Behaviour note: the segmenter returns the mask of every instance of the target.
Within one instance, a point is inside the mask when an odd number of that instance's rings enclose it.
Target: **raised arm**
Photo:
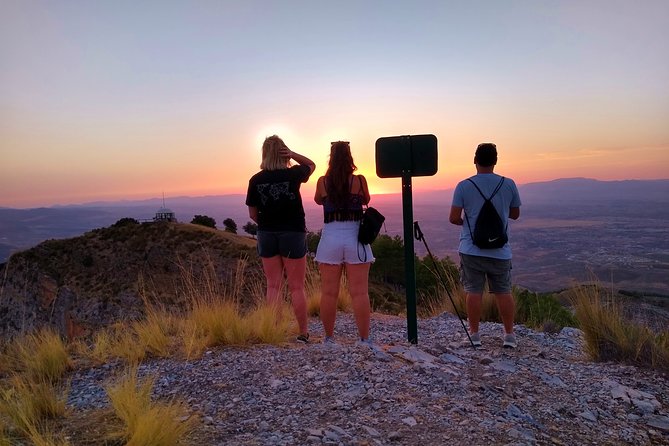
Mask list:
[[[308,158],[293,151],[286,147],[284,147],[280,153],[281,156],[285,156],[295,161],[299,164],[308,166],[310,169],[310,175],[314,171],[316,166],[314,162]]]

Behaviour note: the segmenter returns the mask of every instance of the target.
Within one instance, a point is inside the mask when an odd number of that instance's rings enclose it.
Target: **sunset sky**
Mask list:
[[[669,178],[669,0],[646,0],[334,1],[167,1],[125,1],[1,0],[0,5],[0,207],[27,207],[164,196],[245,193],[248,178],[258,170],[262,139],[277,132],[292,149],[315,160],[319,176],[326,170],[330,140],[349,139],[360,172],[368,176],[372,193],[400,192],[400,179],[377,179],[374,164],[374,142],[381,136],[431,133],[438,137],[439,170],[436,176],[414,179],[415,190],[445,189],[474,172],[473,151],[478,142],[493,141],[500,150],[497,172],[513,177],[519,184],[568,177],[589,177],[603,180]],[[315,177],[303,189],[306,196],[313,192]]]

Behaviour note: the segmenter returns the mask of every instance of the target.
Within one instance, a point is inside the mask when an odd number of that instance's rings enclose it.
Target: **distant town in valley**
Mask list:
[[[669,296],[669,180],[639,181],[600,181],[578,178],[528,184],[519,186],[523,203],[520,220],[510,223],[511,241],[514,255],[513,266],[514,284],[537,292],[556,291],[584,282],[596,281],[603,285],[618,289]],[[124,216],[148,221],[160,210],[164,211],[162,197],[151,200],[93,203],[83,205],[28,209],[0,208],[0,263],[6,262],[12,252],[33,246],[47,239],[75,237],[95,228],[109,226]],[[438,257],[449,257],[457,263],[457,247],[460,229],[447,222],[453,190],[423,192],[413,197],[413,220],[419,222],[430,250]],[[214,218],[221,229],[226,218],[232,218],[238,225],[240,235],[246,235],[241,228],[249,221],[243,195],[165,198],[165,205],[180,222],[190,222],[194,215],[206,215]],[[385,234],[403,236],[403,218],[400,194],[374,195],[371,203],[387,216]],[[322,227],[320,208],[314,204],[310,197],[304,196],[308,230],[315,232]],[[422,256],[427,253],[422,242],[414,241],[417,254]]]

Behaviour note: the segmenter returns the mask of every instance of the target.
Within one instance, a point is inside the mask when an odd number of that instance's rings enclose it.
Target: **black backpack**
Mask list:
[[[465,215],[469,229],[474,245],[482,249],[494,249],[503,247],[508,242],[507,229],[493,204],[491,200],[501,188],[505,178],[503,176],[491,195],[488,199],[472,179],[468,179],[476,188],[485,201],[481,208],[474,226],[473,232],[468,218],[465,211]]]

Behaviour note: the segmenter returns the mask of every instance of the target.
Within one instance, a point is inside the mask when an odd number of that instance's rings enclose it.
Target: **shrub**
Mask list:
[[[195,224],[203,226],[212,228],[216,228],[216,222],[214,218],[204,215],[195,215],[191,222],[193,224]]]
[[[230,218],[226,218],[223,222],[224,226],[224,230],[227,232],[232,232],[230,233],[236,234],[237,232],[237,226],[236,222],[232,219]]]
[[[516,323],[521,323],[531,328],[549,332],[559,332],[564,326],[573,327],[577,326],[577,320],[570,311],[565,307],[551,294],[544,294],[534,293],[527,290],[514,290],[514,296],[516,303]]]
[[[125,217],[120,219],[115,223],[111,225],[111,227],[117,228],[136,225],[139,225],[139,221],[133,218],[127,217]]]
[[[315,254],[320,240],[322,231],[320,229],[317,233],[311,232],[307,232],[306,238],[307,248],[308,253]]]
[[[245,232],[254,237],[257,235],[258,225],[250,221],[248,221],[242,228]]]

